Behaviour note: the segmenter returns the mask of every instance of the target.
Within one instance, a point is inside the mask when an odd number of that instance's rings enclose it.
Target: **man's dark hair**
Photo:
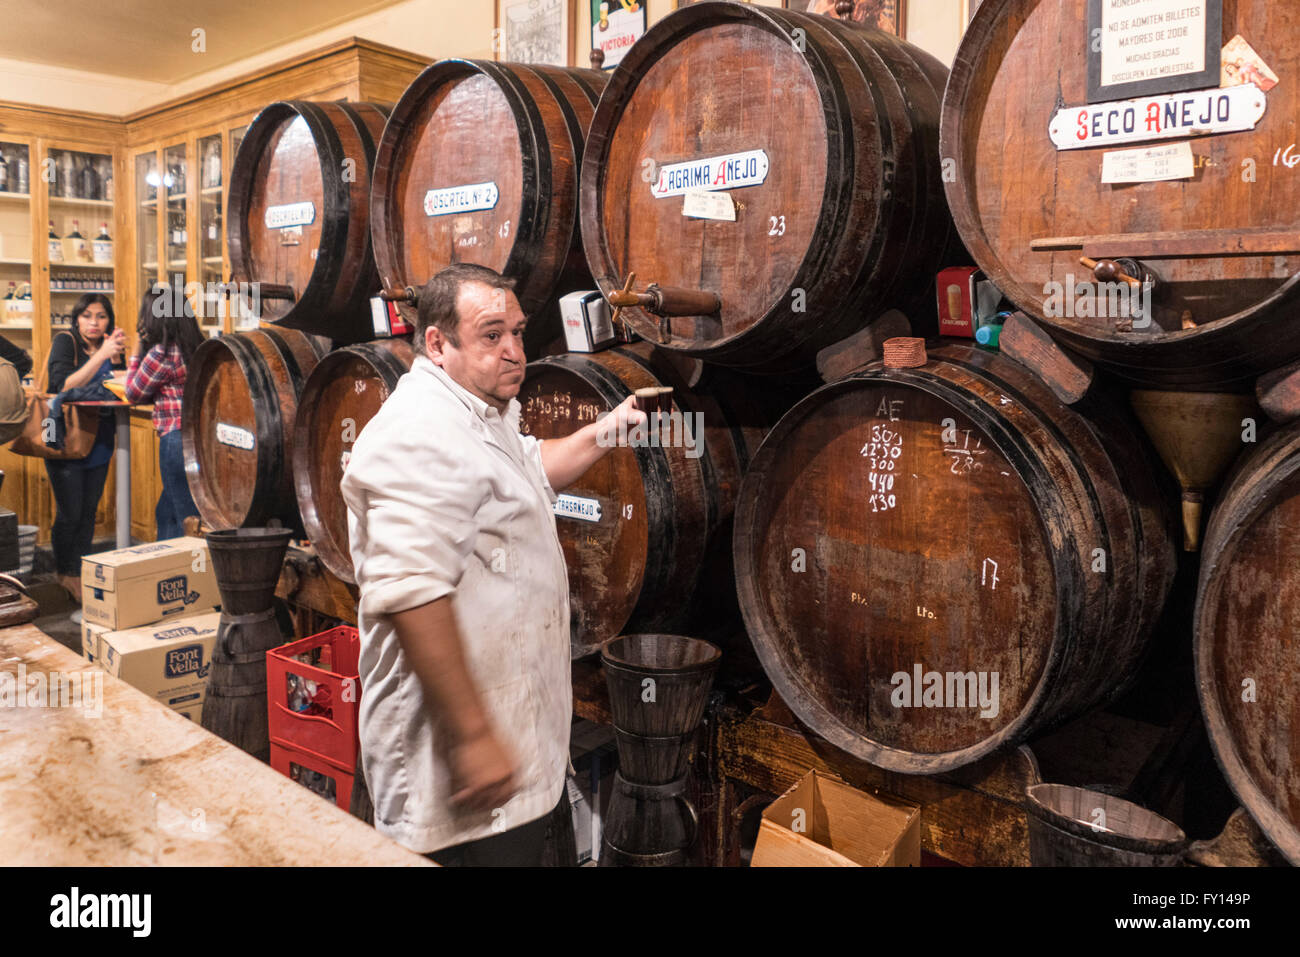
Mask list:
[[[461,287],[464,283],[478,283],[493,289],[513,291],[516,280],[504,277],[491,268],[471,263],[457,263],[443,269],[420,290],[418,297],[417,318],[413,345],[417,354],[424,355],[426,330],[431,326],[437,327],[453,346],[460,347],[458,330],[460,319],[456,307]]]

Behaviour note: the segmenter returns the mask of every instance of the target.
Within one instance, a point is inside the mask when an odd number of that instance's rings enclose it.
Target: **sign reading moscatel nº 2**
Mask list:
[[[1088,103],[1215,87],[1219,86],[1222,37],[1222,0],[1089,0],[1088,47]]]

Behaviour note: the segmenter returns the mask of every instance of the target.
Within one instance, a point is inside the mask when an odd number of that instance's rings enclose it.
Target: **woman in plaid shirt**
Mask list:
[[[159,463],[163,489],[155,511],[158,540],[183,536],[183,519],[198,513],[187,483],[182,445],[181,414],[187,364],[203,339],[189,302],[168,287],[156,286],[143,297],[137,325],[140,337],[136,351],[130,360],[125,391],[127,400],[133,403],[153,402],[152,422],[159,435]],[[183,314],[177,315],[175,305],[178,300],[183,304]]]

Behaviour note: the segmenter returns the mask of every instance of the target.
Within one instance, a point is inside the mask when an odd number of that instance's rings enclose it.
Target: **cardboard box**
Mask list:
[[[88,662],[98,662],[101,658],[100,641],[103,634],[108,631],[107,627],[92,624],[85,621],[84,616],[81,628],[83,655]]]
[[[868,794],[831,775],[812,770],[764,811],[750,866],[920,866],[920,808],[883,794]]]
[[[89,556],[83,559],[82,572],[83,600],[83,620],[117,631],[174,617],[190,615],[215,607],[220,599],[206,543],[202,538],[178,538]]]
[[[956,267],[940,271],[937,282],[940,335],[975,338],[978,328],[995,322],[1004,298],[1001,292],[985,273],[974,267]]]
[[[598,860],[602,838],[603,822],[613,790],[613,776],[618,766],[617,745],[612,727],[576,719],[571,730],[570,755],[576,774],[566,776],[566,786],[570,801],[578,865]]]
[[[582,291],[568,294],[560,298],[559,305],[568,350],[572,352],[593,352],[614,344],[616,336],[608,303],[598,291]]]
[[[174,710],[187,711],[192,718],[194,709],[202,706],[221,615],[217,611],[155,623],[144,627],[102,633],[99,642],[101,668]]]

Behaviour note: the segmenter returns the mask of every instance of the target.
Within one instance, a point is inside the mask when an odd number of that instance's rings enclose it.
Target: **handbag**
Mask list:
[[[37,389],[24,387],[26,406],[26,420],[21,433],[13,441],[10,448],[17,455],[58,460],[74,460],[86,458],[93,448],[99,427],[100,410],[92,408],[88,409],[65,405],[62,409],[65,439],[62,448],[52,448],[45,443],[47,437],[53,438],[55,426],[49,410],[50,397],[45,391],[48,381],[48,363],[42,369]]]

